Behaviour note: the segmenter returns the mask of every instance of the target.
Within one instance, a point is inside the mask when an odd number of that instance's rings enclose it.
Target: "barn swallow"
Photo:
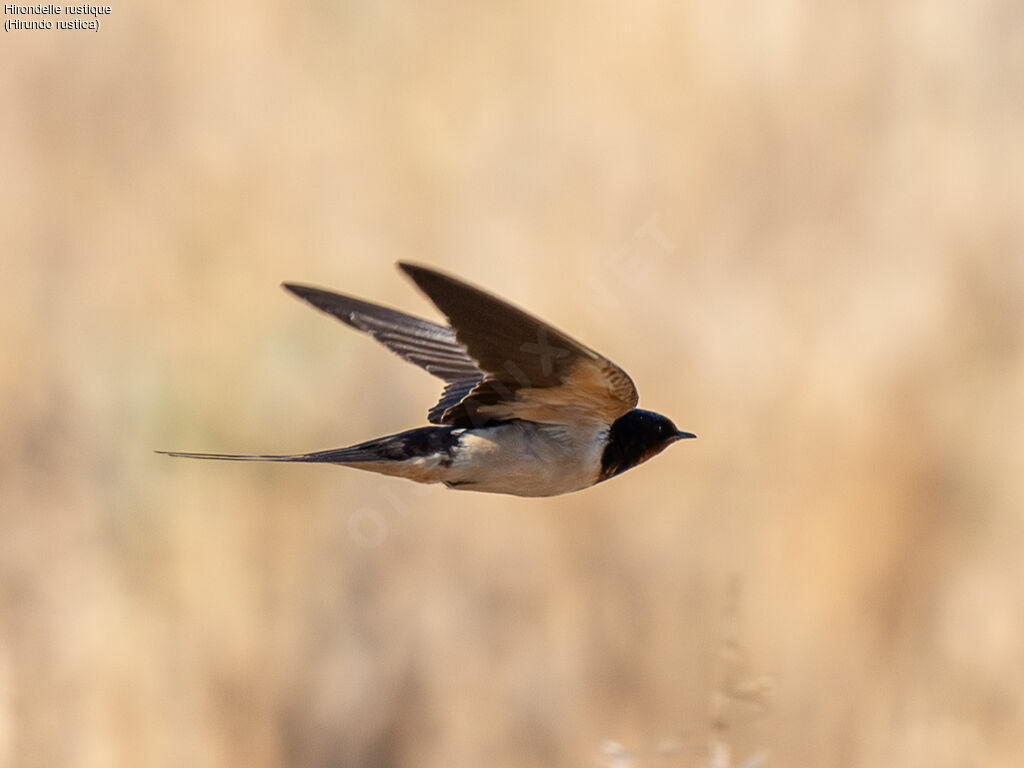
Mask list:
[[[365,333],[401,357],[445,381],[443,394],[427,416],[430,425],[342,448],[295,455],[241,455],[171,452],[166,455],[224,460],[329,463],[466,490],[531,497],[552,496],[580,490],[617,475],[653,457],[675,441],[696,436],[680,430],[666,416],[636,408],[638,393],[631,379],[619,366],[548,324],[486,292],[433,269],[402,262],[398,265],[449,320],[447,327],[385,307],[310,286],[286,283],[282,287],[316,308]]]

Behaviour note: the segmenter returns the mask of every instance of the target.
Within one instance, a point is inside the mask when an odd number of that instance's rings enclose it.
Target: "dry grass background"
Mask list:
[[[1024,10],[1018,2],[732,2],[718,3],[222,3],[118,3],[100,33],[8,33],[0,50],[0,135],[2,139],[0,337],[0,766],[730,766],[1017,766],[1024,749],[1024,223]],[[401,258],[433,264],[500,292],[606,353],[634,375],[646,405],[701,435],[613,482],[566,498],[529,500],[456,493],[329,467],[232,465],[168,460],[151,450],[296,451],[337,446],[422,423],[437,383],[278,290],[281,279],[314,282],[434,317],[430,308],[392,267]]]

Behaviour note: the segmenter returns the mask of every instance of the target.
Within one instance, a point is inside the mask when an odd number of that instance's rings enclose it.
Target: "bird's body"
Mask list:
[[[366,466],[352,465],[384,474],[396,475],[427,483],[444,483],[451,488],[528,496],[550,496],[583,489],[597,481],[600,470],[604,428],[595,425],[591,428],[570,430],[558,425],[547,425],[518,420],[475,429],[457,428],[423,428],[449,430],[450,446],[439,450],[429,449],[420,455],[401,460],[369,461]]]
[[[695,436],[678,430],[665,416],[634,408],[638,396],[631,380],[618,366],[550,326],[495,297],[441,273],[422,267],[402,263],[401,267],[447,316],[451,323],[450,329],[394,310],[315,288],[286,283],[285,288],[322,310],[367,333],[404,358],[447,382],[440,400],[427,415],[433,426],[409,430],[340,449],[293,455],[242,455],[169,452],[175,456],[226,460],[331,463],[428,483],[443,483],[451,488],[534,497],[558,495],[586,488],[645,461],[676,440]]]

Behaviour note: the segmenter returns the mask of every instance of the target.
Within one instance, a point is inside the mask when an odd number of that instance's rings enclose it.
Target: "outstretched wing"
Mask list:
[[[402,262],[398,265],[448,318],[456,340],[485,375],[466,392],[462,386],[448,393],[437,406],[450,403],[440,417],[440,423],[466,426],[511,419],[556,423],[585,419],[609,423],[634,408],[639,398],[632,381],[620,367],[557,329],[486,292],[432,269]]]
[[[445,411],[468,395],[485,376],[460,343],[451,329],[395,310],[314,287],[297,284],[285,283],[283,287],[320,310],[335,317],[350,326],[366,333],[404,359],[417,365],[447,383],[440,400],[428,413],[428,421],[439,424]]]

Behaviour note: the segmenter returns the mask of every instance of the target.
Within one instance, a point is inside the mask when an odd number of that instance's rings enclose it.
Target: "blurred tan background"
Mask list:
[[[927,766],[1018,766],[1024,750],[1024,379],[1024,6],[1010,2],[780,3],[219,3],[118,3],[99,32],[8,32],[0,49],[0,265],[0,399],[0,766]],[[153,449],[280,453],[333,447],[422,424],[440,383],[282,293],[280,280],[311,282],[436,318],[432,308],[392,267],[401,258],[432,264],[499,292],[607,354],[635,377],[644,405],[701,435],[614,481],[565,498],[529,500],[458,493],[335,468],[186,462],[155,455]]]

